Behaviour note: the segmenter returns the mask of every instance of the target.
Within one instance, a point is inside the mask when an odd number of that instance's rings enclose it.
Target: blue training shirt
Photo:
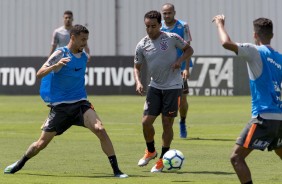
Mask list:
[[[255,80],[250,80],[250,85],[252,96],[252,102],[253,106],[252,111],[253,116],[263,113],[282,113],[282,109],[281,107],[282,103],[280,99],[281,93],[282,66],[282,56],[271,48],[263,45],[264,46],[257,46],[257,49],[260,54],[263,63],[262,74],[260,77]]]
[[[251,44],[246,43],[244,44],[238,44],[238,55],[243,56],[245,60],[246,58],[248,70],[250,82],[250,87],[252,98],[252,117],[256,117],[259,115],[266,119],[271,119],[282,120],[282,111],[281,92],[282,70],[282,55],[273,49],[269,46],[264,45],[258,46]]]
[[[176,21],[175,25],[171,28],[172,27],[167,27],[164,20],[162,20],[162,24],[161,31],[176,33],[177,34],[181,37],[186,41],[188,42],[192,41],[192,39],[190,33],[189,28],[187,23],[181,20],[176,20]],[[183,61],[181,67],[181,71],[183,71],[186,67],[186,63],[187,62]],[[179,57],[182,55],[183,51],[181,49],[177,49],[178,58]],[[192,60],[190,60],[190,67],[194,66],[193,65]]]
[[[85,80],[84,75],[85,77],[86,66],[88,58],[86,53],[83,51],[80,58],[78,58],[70,52],[70,50],[66,47],[57,48],[63,52],[63,57],[71,57],[70,61],[58,71],[53,71],[41,79],[40,94],[44,101],[52,104],[54,103],[67,102],[76,101],[87,98],[87,94],[85,88]]]

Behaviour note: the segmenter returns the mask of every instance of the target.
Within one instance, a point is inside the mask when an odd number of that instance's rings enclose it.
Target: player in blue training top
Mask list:
[[[120,178],[126,178],[128,176],[120,171],[114,149],[111,141],[98,116],[91,103],[87,100],[87,96],[85,88],[85,73],[88,56],[83,50],[87,43],[89,32],[86,27],[79,25],[74,25],[70,31],[70,41],[67,46],[58,48],[48,59],[39,70],[37,74],[38,79],[43,77],[41,87],[41,95],[45,101],[48,101],[51,108],[49,115],[42,127],[42,132],[40,138],[29,147],[22,158],[13,164],[5,168],[4,173],[8,174],[12,174],[20,170],[28,160],[36,155],[47,146],[54,137],[61,134],[73,125],[81,126],[89,129],[99,138],[102,149],[108,157],[114,173],[114,176]]]
[[[231,156],[231,162],[238,176],[241,183],[252,184],[252,180],[250,170],[247,165],[245,159],[254,149],[261,150],[268,148],[269,151],[274,150],[277,155],[282,159],[282,112],[281,91],[282,69],[282,55],[273,49],[270,45],[271,40],[273,36],[273,25],[271,20],[266,18],[259,18],[253,21],[255,45],[250,43],[234,43],[230,38],[224,27],[225,19],[224,15],[218,15],[213,18],[213,20],[216,24],[222,46],[226,49],[234,52],[244,60],[246,61],[248,70],[252,100],[252,119],[246,126],[238,137]]]
[[[167,3],[162,6],[162,13],[163,17],[161,30],[164,31],[169,32],[176,33],[184,39],[189,45],[192,40],[188,24],[185,22],[181,20],[175,19],[175,16],[176,12],[173,4]],[[181,69],[182,76],[183,80],[183,89],[181,97],[180,105],[179,109],[180,117],[179,126],[180,124],[180,138],[187,138],[186,118],[188,110],[189,104],[188,106],[187,95],[189,92],[188,85],[189,71],[189,67],[192,67],[192,63],[191,58],[186,59],[188,60],[182,62]],[[178,57],[180,57],[183,53],[181,49],[177,49]]]

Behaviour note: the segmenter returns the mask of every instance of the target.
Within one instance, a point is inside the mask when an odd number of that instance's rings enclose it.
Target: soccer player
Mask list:
[[[5,168],[4,173],[11,174],[15,173],[23,167],[27,161],[36,155],[47,146],[54,137],[60,135],[73,125],[81,126],[87,128],[95,134],[99,139],[103,152],[107,155],[113,170],[115,177],[124,178],[129,177],[120,171],[114,149],[111,141],[106,131],[103,126],[102,122],[98,116],[91,103],[87,100],[87,96],[84,84],[85,82],[85,71],[88,58],[86,53],[83,50],[87,43],[89,32],[86,27],[79,25],[74,25],[70,31],[70,41],[67,46],[58,48],[48,59],[39,70],[36,77],[40,78],[45,77],[41,80],[50,83],[46,86],[41,84],[41,88],[45,88],[45,94],[44,99],[50,103],[49,105],[51,108],[49,115],[42,127],[42,131],[41,135],[37,141],[31,144],[21,159],[17,161],[13,164]]]
[[[251,172],[246,163],[245,158],[254,150],[264,150],[268,147],[268,151],[275,150],[275,152],[282,160],[282,146],[281,142],[282,138],[282,110],[281,91],[282,69],[282,55],[273,49],[270,44],[273,36],[273,25],[271,20],[266,18],[259,18],[253,21],[254,34],[253,35],[255,44],[247,43],[234,43],[230,38],[225,28],[225,19],[224,15],[216,15],[213,19],[216,25],[221,43],[225,49],[235,52],[238,56],[242,57],[242,60],[246,61],[248,70],[252,100],[252,118],[243,130],[237,140],[231,155],[231,162],[241,183],[252,184]]]
[[[137,44],[135,53],[134,64],[134,76],[136,84],[136,90],[140,95],[144,95],[144,89],[140,77],[142,64],[147,62],[148,72],[151,79],[148,89],[146,99],[144,106],[144,112],[142,120],[143,132],[147,148],[145,151],[145,155],[139,160],[138,165],[143,166],[147,165],[149,161],[157,156],[154,144],[154,136],[155,132],[153,124],[155,120],[160,113],[162,114],[162,124],[163,128],[162,141],[162,150],[159,159],[151,170],[151,172],[161,172],[163,168],[162,157],[169,150],[173,137],[173,123],[174,119],[177,115],[179,103],[181,95],[183,81],[181,76],[181,72],[180,68],[182,61],[188,59],[193,54],[193,50],[188,43],[175,33],[162,32],[160,29],[161,27],[161,13],[157,11],[150,11],[145,14],[144,19],[147,35]],[[177,57],[177,48],[182,49],[183,53],[181,57]]]
[[[51,50],[49,56],[59,47],[63,47],[67,45],[69,43],[70,39],[70,30],[73,26],[73,15],[72,11],[68,10],[66,10],[63,15],[63,19],[64,25],[54,30],[52,37],[51,48]],[[86,45],[84,49],[88,55],[90,55],[90,51],[88,45]]]
[[[181,20],[175,18],[175,16],[176,12],[173,4],[167,3],[162,6],[162,13],[163,17],[161,30],[164,31],[169,32],[176,33],[184,39],[189,45],[192,40],[188,24],[185,22]],[[179,127],[180,125],[180,138],[187,138],[186,118],[189,106],[187,99],[187,95],[189,92],[188,85],[189,71],[189,67],[192,67],[192,62],[190,58],[186,59],[188,60],[182,62],[181,68],[181,72],[183,80],[183,88],[181,97],[179,110],[180,116]],[[179,57],[182,55],[182,50],[178,48],[177,52]]]

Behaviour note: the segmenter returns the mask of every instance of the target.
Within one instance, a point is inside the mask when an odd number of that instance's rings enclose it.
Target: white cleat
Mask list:
[[[123,173],[118,173],[120,174],[115,174],[115,177],[120,178],[128,178],[129,176],[128,175]]]

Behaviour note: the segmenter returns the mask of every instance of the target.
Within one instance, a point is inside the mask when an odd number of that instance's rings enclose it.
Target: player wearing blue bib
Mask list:
[[[282,70],[282,55],[273,49],[270,45],[271,40],[273,36],[273,25],[271,20],[266,18],[259,18],[253,21],[255,45],[248,43],[234,43],[230,38],[224,27],[225,19],[224,15],[216,15],[213,20],[216,23],[220,39],[223,47],[234,52],[244,60],[247,64],[252,100],[252,119],[245,127],[238,138],[231,154],[231,162],[241,183],[252,184],[251,172],[246,163],[245,158],[255,149],[260,150],[264,150],[267,148],[269,151],[274,150],[277,155],[282,159],[282,109],[281,92]]]
[[[162,13],[163,17],[161,30],[166,32],[170,32],[178,34],[181,37],[190,45],[190,43],[192,40],[188,24],[185,22],[181,20],[175,19],[175,16],[176,12],[173,4],[167,3],[162,6]],[[183,80],[183,88],[180,103],[179,111],[180,115],[180,119],[179,123],[180,127],[180,138],[187,138],[186,118],[188,111],[189,104],[188,106],[187,96],[189,92],[188,84],[189,72],[189,67],[192,67],[192,62],[190,58],[186,59],[188,60],[182,62],[181,69],[182,76]],[[182,49],[177,49],[177,54],[180,58],[183,53]]]
[[[115,177],[122,178],[129,177],[120,171],[114,149],[111,141],[103,125],[94,108],[87,98],[85,87],[85,77],[86,65],[88,58],[87,54],[83,50],[87,43],[89,32],[86,27],[79,25],[74,25],[70,31],[70,41],[66,47],[62,47],[56,50],[42,66],[37,73],[37,78],[42,78],[40,93],[45,102],[48,102],[51,109],[48,117],[42,127],[42,132],[40,138],[29,147],[22,158],[13,164],[5,168],[4,173],[9,174],[14,174],[22,168],[28,160],[36,155],[47,146],[56,135],[60,135],[73,125],[80,126],[87,128],[95,134],[99,139],[102,149],[107,156],[112,167]]]

